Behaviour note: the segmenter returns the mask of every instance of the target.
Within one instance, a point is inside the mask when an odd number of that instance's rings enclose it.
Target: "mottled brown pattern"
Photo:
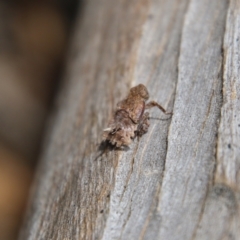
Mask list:
[[[117,104],[117,108],[112,119],[111,120],[108,128],[104,129],[103,140],[108,141],[113,145],[117,145],[115,146],[118,147],[130,145],[132,141],[136,136],[140,137],[147,132],[150,124],[149,121],[149,113],[144,110],[153,107],[157,107],[166,114],[172,114],[166,112],[164,108],[156,102],[152,101],[146,104],[146,102],[149,98],[149,94],[147,88],[142,84],[140,84],[132,88],[131,88],[127,98],[121,101]]]

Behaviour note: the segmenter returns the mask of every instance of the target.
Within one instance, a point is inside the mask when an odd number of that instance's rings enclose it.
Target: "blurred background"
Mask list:
[[[41,147],[41,143],[47,118],[51,110],[51,105],[57,90],[62,71],[68,43],[70,39],[76,13],[79,7],[79,0],[1,0],[0,3],[0,240],[12,240],[17,239],[17,235],[23,218],[23,214],[26,206],[29,189],[34,173],[35,168],[38,160]]]

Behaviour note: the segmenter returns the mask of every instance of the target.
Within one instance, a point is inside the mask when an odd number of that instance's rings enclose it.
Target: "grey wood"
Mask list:
[[[173,116],[168,139],[168,150],[166,160],[165,172],[159,200],[158,209],[161,216],[161,225],[159,233],[159,239],[189,239],[193,238],[199,222],[209,186],[211,184],[215,161],[215,156],[214,149],[216,145],[217,121],[219,119],[221,103],[222,73],[222,46],[227,6],[227,1],[196,1],[190,1],[188,11],[186,14],[182,36],[181,48],[180,52],[178,82]]]
[[[240,163],[240,114],[240,77],[239,62],[240,52],[239,54],[240,45],[239,41],[240,33],[239,29],[240,23],[240,2],[235,0],[231,2],[229,9],[226,26],[226,32],[224,42],[224,64],[223,87],[223,105],[221,111],[221,118],[219,130],[217,154],[218,160],[217,164],[216,181],[224,182],[239,190],[239,185],[240,181],[239,177]]]
[[[224,69],[223,74],[223,103],[221,109],[220,125],[218,131],[218,137],[216,149],[216,170],[213,179],[214,186],[210,190],[207,196],[206,201],[196,237],[196,239],[240,239],[240,216],[239,205],[240,201],[239,188],[240,146],[240,91],[239,59],[240,55],[239,51],[240,47],[239,41],[240,33],[239,29],[240,23],[240,2],[234,0],[230,2],[226,21],[226,25],[223,48],[224,58],[223,65]]]
[[[141,0],[121,1],[101,0],[97,1],[90,0],[85,3],[82,16],[78,19],[66,70],[65,79],[60,91],[55,113],[52,119],[46,139],[44,149],[33,188],[28,212],[19,239],[193,239],[238,239],[239,233],[239,172],[239,78],[238,73],[239,65],[239,2],[223,0],[189,0]],[[173,116],[169,118],[157,109],[150,110],[151,124],[148,133],[133,142],[127,150],[109,149],[101,154],[99,147],[102,131],[106,127],[117,102],[125,97],[130,87],[144,83],[149,90],[151,99],[158,101],[169,111],[173,110]]]

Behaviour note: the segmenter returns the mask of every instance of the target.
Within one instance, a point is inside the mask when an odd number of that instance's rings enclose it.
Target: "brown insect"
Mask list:
[[[161,105],[154,101],[146,102],[149,98],[149,94],[147,88],[142,84],[140,84],[132,88],[131,88],[127,98],[121,101],[117,104],[117,108],[115,112],[113,117],[110,122],[108,128],[104,129],[103,138],[104,142],[106,140],[117,147],[126,146],[130,145],[132,141],[135,137],[140,137],[147,132],[150,124],[149,121],[149,113],[144,111],[156,106],[163,112],[166,114],[173,114],[166,111]]]

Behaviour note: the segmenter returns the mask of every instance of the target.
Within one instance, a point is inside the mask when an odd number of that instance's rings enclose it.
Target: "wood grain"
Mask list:
[[[223,48],[224,57],[223,62],[223,87],[222,91],[223,97],[223,103],[221,109],[221,113],[216,150],[216,170],[214,176],[213,185],[208,194],[199,226],[196,237],[196,239],[239,239],[240,233],[240,218],[239,205],[240,201],[239,194],[239,174],[240,154],[239,150],[240,143],[239,139],[240,135],[240,120],[239,116],[240,110],[240,104],[239,89],[240,85],[239,70],[239,39],[240,35],[239,28],[240,21],[239,17],[240,11],[240,2],[234,0],[230,2],[226,21],[226,25]]]
[[[159,233],[159,239],[190,239],[194,237],[202,213],[208,189],[211,185],[215,161],[215,156],[216,136],[221,105],[222,73],[222,45],[224,30],[227,5],[227,1],[191,1],[186,16],[182,36],[181,49],[179,61],[179,66],[178,83],[174,108],[174,113],[170,128],[168,140],[168,150],[166,160],[165,173],[161,190],[160,200],[158,206],[158,210],[161,217],[161,227]]]
[[[238,67],[239,4],[237,0],[228,1],[186,0],[142,0],[120,1],[102,0],[96,1],[88,0],[77,23],[75,35],[68,61],[65,77],[45,143],[42,159],[33,189],[28,213],[20,235],[20,239],[186,239],[237,239],[239,235],[239,176],[239,86]],[[126,96],[129,88],[139,83],[143,83],[148,87],[151,99],[160,102],[167,110],[175,112],[171,119],[156,109],[150,110],[151,122],[150,131],[140,139],[135,141],[128,150],[113,150],[109,149],[101,154],[98,148],[101,141],[102,130],[106,127],[117,102]]]

